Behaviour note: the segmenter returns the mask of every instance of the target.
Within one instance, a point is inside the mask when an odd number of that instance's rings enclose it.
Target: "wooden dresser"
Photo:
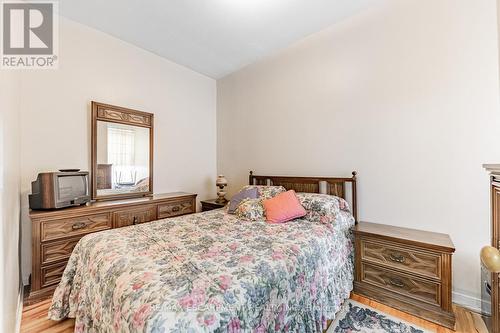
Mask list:
[[[30,216],[32,223],[32,263],[31,290],[28,301],[31,303],[51,296],[63,273],[68,259],[73,249],[81,237],[90,233],[142,223],[196,212],[196,194],[176,192],[174,193],[160,194],[141,198],[94,202],[83,206],[59,210],[45,211],[31,211]]]
[[[448,235],[366,222],[359,222],[354,231],[355,236],[356,268],[354,287],[354,292],[406,312],[450,328],[454,328],[455,318],[452,308],[452,255],[455,250],[453,243]]]
[[[97,164],[96,178],[96,185],[98,190],[105,189],[111,189],[113,185],[112,182],[112,164]]]

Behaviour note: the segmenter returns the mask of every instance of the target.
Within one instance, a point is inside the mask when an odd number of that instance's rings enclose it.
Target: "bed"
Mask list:
[[[305,217],[282,224],[270,224],[263,221],[244,221],[221,209],[91,234],[82,238],[74,249],[59,285],[55,291],[49,313],[49,319],[76,318],[75,327],[76,332],[282,332],[322,332],[328,319],[333,319],[352,289],[353,277],[353,246],[351,240],[351,229],[355,222],[356,208],[356,180],[354,172],[352,178],[280,177],[250,175],[250,184],[280,185],[298,192],[321,192],[337,196],[340,204],[333,223],[315,223]],[[349,191],[353,215],[344,199]]]

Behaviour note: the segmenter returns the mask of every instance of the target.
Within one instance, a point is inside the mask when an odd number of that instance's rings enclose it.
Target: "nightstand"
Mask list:
[[[202,208],[202,212],[216,209],[225,207],[228,202],[228,201],[224,203],[220,203],[216,202],[216,199],[211,199],[209,200],[202,200],[201,202]]]
[[[354,227],[355,243],[355,265],[356,269],[354,285],[355,293],[375,300],[386,305],[453,329],[455,325],[455,318],[452,307],[452,255],[455,250],[453,243],[448,235],[367,222],[360,222]]]

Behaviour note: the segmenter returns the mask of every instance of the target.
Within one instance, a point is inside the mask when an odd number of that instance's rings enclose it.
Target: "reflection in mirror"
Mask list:
[[[148,192],[149,188],[150,138],[150,129],[142,127],[128,125],[101,121],[97,121],[97,149],[96,153],[97,163],[96,185],[97,189],[97,195],[102,196],[126,193],[131,193]]]

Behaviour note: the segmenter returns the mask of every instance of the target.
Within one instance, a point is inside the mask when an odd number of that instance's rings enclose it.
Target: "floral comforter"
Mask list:
[[[221,209],[86,235],[76,246],[70,258],[61,281],[54,294],[49,313],[49,319],[58,320],[68,317],[76,318],[75,332],[320,332],[326,327],[326,319],[332,319],[352,289],[353,273],[353,252],[350,229],[354,222],[350,212],[340,211],[334,223],[324,224],[301,219],[282,224],[240,220]]]

